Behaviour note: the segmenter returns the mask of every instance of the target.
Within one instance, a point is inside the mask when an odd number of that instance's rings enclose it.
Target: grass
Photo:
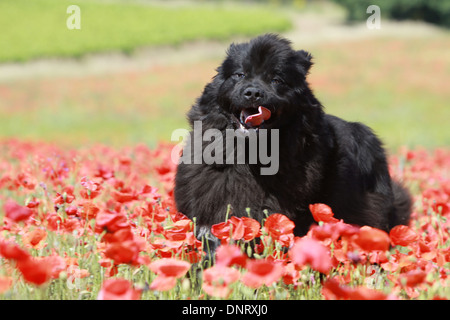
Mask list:
[[[315,62],[310,74],[310,82],[316,94],[328,112],[350,121],[360,121],[372,127],[390,149],[397,149],[400,145],[433,147],[450,145],[450,129],[448,122],[450,111],[448,104],[450,93],[446,87],[449,80],[450,68],[450,58],[442,53],[449,50],[449,35],[424,38],[385,38],[319,45],[311,48]]]
[[[64,79],[32,80],[0,85],[0,90],[3,98],[0,102],[0,127],[1,135],[37,140],[55,141],[72,145],[81,145],[97,141],[120,146],[131,142],[145,142],[153,145],[160,140],[169,140],[172,131],[177,128],[186,127],[185,113],[200,91],[202,87],[213,75],[215,62],[190,64],[182,68],[182,74],[180,78],[180,66],[166,66],[140,72],[109,76],[89,77],[78,79]]]
[[[101,142],[118,145],[142,142],[155,146],[159,140],[169,140],[173,129],[187,127],[185,114],[215,73],[219,60],[210,59],[202,62],[177,62],[139,71],[119,73],[105,76],[86,76],[81,78],[31,79],[0,84],[0,136],[52,141],[74,145]],[[314,91],[328,112],[350,121],[360,121],[372,127],[389,149],[394,150],[403,145],[411,147],[420,145],[430,148],[450,145],[450,127],[447,123],[450,116],[448,88],[450,59],[445,53],[450,50],[448,32],[428,37],[377,38],[340,42],[314,44],[304,48],[313,54],[315,63],[308,78]],[[283,30],[291,25],[283,12],[265,7],[227,6],[157,6],[119,1],[109,2],[78,1],[82,14],[82,30],[68,30],[65,25],[67,1],[39,0],[31,2],[18,0],[0,2],[0,26],[14,21],[14,28],[3,27],[7,32],[0,33],[0,61],[21,61],[44,56],[80,56],[88,52],[111,50],[130,51],[143,45],[175,44],[185,40],[223,38],[238,34],[253,34],[270,30]]]
[[[215,73],[219,60],[211,59],[205,61],[156,66],[145,70],[101,76],[88,76],[80,78],[32,79],[0,84],[0,136],[52,141],[76,146],[98,142],[116,145],[124,145],[143,142],[155,146],[159,140],[170,140],[171,132],[178,128],[188,128],[185,114]],[[372,127],[389,149],[394,151],[405,144],[410,147],[421,146],[432,148],[450,145],[449,107],[450,93],[447,88],[450,60],[446,53],[450,48],[448,36],[394,39],[385,38],[328,44],[318,44],[305,48],[313,54],[315,63],[308,78],[312,88],[327,112],[351,121],[360,121]]]
[[[79,57],[87,53],[115,50],[126,52],[131,52],[140,46],[173,45],[186,41],[202,39],[227,39],[234,35],[254,35],[262,32],[287,30],[291,25],[290,20],[283,14],[258,6],[252,6],[251,11],[241,6],[183,6],[179,7],[154,5],[132,1],[105,2],[81,0],[76,1],[60,0],[5,0],[0,3],[0,28],[8,31],[0,33],[0,62],[13,61],[26,61],[32,59],[46,57]],[[69,30],[66,25],[66,21],[71,15],[66,13],[68,6],[73,4],[78,5],[80,9],[80,30]]]

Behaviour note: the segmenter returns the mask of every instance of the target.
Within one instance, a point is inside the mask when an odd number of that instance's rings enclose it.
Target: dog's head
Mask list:
[[[224,112],[228,114],[233,122],[235,129],[240,128],[244,130],[263,128],[281,128],[301,107],[303,94],[310,91],[306,82],[306,76],[312,64],[310,54],[302,50],[296,51],[292,49],[289,41],[271,33],[256,38],[247,43],[233,44],[229,47],[226,58],[218,69],[218,73],[213,82],[216,90],[216,102]]]

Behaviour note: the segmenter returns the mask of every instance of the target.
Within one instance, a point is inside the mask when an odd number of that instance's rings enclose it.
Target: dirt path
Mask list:
[[[14,63],[0,64],[0,82],[7,82],[17,80],[33,78],[64,77],[83,77],[89,75],[94,75],[130,71],[144,70],[156,65],[174,64],[201,61],[207,59],[215,59],[219,60],[223,57],[229,42],[207,41],[199,41],[174,47],[170,46],[164,47],[139,49],[131,55],[126,55],[120,52],[114,52],[98,54],[89,54],[80,59],[43,59],[22,63]],[[283,34],[292,41],[295,47],[301,48],[326,42],[343,41],[389,36],[394,37],[426,37],[442,33],[441,29],[428,24],[416,22],[394,22],[382,21],[380,30],[371,30],[367,28],[365,23],[350,25],[344,24],[339,17],[309,13],[305,14],[293,14],[294,29]]]

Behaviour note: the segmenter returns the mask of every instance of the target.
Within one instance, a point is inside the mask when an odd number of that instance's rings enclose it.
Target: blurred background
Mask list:
[[[25,140],[54,142],[64,146],[77,147],[99,143],[120,146],[142,143],[154,146],[161,141],[169,141],[173,130],[187,127],[185,114],[215,73],[215,69],[221,61],[230,42],[242,41],[265,32],[277,32],[290,39],[296,49],[303,49],[312,53],[315,62],[308,79],[315,93],[328,112],[350,121],[361,121],[372,127],[393,153],[401,146],[434,148],[450,146],[450,0],[312,0],[222,1],[78,0],[0,0],[0,139],[16,138]],[[373,13],[366,11],[370,4],[380,7],[380,29],[369,28],[366,22]],[[67,10],[70,5],[77,5],[80,12]]]

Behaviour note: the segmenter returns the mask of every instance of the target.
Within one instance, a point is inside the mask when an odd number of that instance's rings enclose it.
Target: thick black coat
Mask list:
[[[306,76],[312,64],[310,54],[304,51],[293,51],[288,40],[269,34],[254,39],[247,43],[230,45],[226,58],[212,82],[206,86],[203,93],[187,115],[192,126],[195,121],[202,121],[203,130],[214,128],[221,130],[240,128],[239,117],[242,110],[263,106],[272,111],[272,117],[261,125],[258,129],[279,129],[279,171],[274,175],[260,175],[259,164],[179,164],[176,176],[175,199],[179,211],[196,220],[199,230],[207,230],[214,224],[224,221],[228,205],[231,205],[231,214],[238,216],[247,216],[246,208],[250,208],[251,217],[261,220],[265,218],[264,209],[268,213],[283,213],[295,222],[295,235],[304,235],[314,221],[309,210],[309,204],[324,203],[331,207],[337,218],[351,224],[367,225],[388,231],[396,224],[408,224],[411,207],[411,200],[408,191],[390,178],[385,152],[380,141],[368,127],[360,123],[348,122],[324,113],[323,108],[310,89],[306,80]]]

